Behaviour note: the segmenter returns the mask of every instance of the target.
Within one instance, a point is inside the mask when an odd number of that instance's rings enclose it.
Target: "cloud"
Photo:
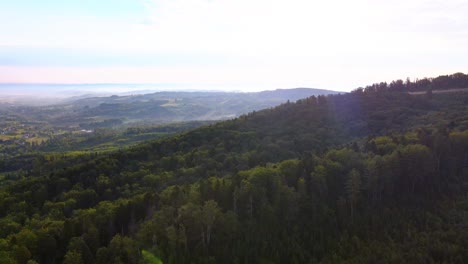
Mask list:
[[[468,4],[458,0],[449,1],[381,1],[360,0],[350,1],[338,0],[332,1],[280,0],[238,0],[234,1],[220,0],[146,0],[141,3],[145,6],[145,11],[139,14],[122,18],[114,17],[102,17],[86,14],[54,14],[50,16],[25,14],[0,14],[4,23],[0,27],[0,44],[9,45],[46,46],[130,53],[164,53],[185,54],[189,53],[254,56],[310,56],[359,52],[375,53],[390,52],[399,53],[425,50],[432,51],[448,48],[461,50],[466,42],[466,35]]]
[[[30,76],[45,81],[110,82],[172,82],[216,84],[221,83],[279,87],[310,86],[329,88],[344,87],[351,89],[369,82],[409,77],[422,77],[462,70],[468,68],[468,15],[468,4],[463,0],[406,0],[386,1],[382,0],[328,1],[292,0],[144,0],[134,1],[145,8],[126,16],[99,16],[94,13],[75,13],[63,12],[45,13],[0,11],[0,46],[26,52],[12,53],[0,52],[0,64],[21,81]],[[4,75],[0,81],[13,78]]]
[[[402,53],[442,51],[449,49],[464,50],[468,23],[468,5],[462,1],[385,1],[358,0],[354,1],[315,1],[293,0],[288,1],[268,0],[251,0],[223,1],[189,0],[181,1],[155,0],[147,3],[148,14],[147,19],[151,24],[139,29],[145,39],[141,41],[162,52],[206,52],[238,55],[291,56],[302,56],[307,57],[327,54],[372,53],[398,54]]]

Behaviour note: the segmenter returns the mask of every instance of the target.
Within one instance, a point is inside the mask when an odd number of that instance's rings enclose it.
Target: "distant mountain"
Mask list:
[[[269,90],[258,92],[234,92],[212,91],[165,91],[152,93],[140,94],[115,95],[102,97],[90,96],[86,97],[82,96],[78,98],[71,98],[70,103],[83,104],[83,103],[93,105],[101,103],[108,103],[117,102],[121,103],[142,102],[150,100],[162,100],[195,98],[202,99],[227,98],[264,100],[274,101],[280,103],[289,100],[296,100],[312,96],[344,93],[330,90],[310,88],[292,88],[290,89],[283,89]]]
[[[342,92],[333,91],[322,89],[308,88],[304,88],[300,87],[302,88],[284,89],[278,89],[270,91],[264,91],[256,93],[254,94],[258,94],[262,98],[273,98],[285,100],[296,100],[312,96],[344,93]]]
[[[49,121],[55,124],[80,125],[87,128],[100,127],[111,125],[143,123],[166,123],[182,121],[205,120],[220,120],[233,118],[246,113],[276,106],[289,101],[295,101],[306,97],[340,93],[335,91],[309,88],[297,88],[293,89],[280,89],[268,91],[244,93],[240,92],[222,92],[218,91],[188,92],[176,91],[121,96],[117,95],[102,97],[72,98],[64,104],[46,107],[48,113]]]

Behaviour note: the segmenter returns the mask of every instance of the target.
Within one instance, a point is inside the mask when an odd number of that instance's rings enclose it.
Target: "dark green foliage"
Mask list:
[[[427,91],[429,98],[432,94],[433,90],[446,90],[453,89],[468,88],[468,75],[461,73],[457,73],[449,75],[442,75],[435,78],[429,78],[417,79],[413,81],[407,79],[406,81],[400,80],[393,81],[388,84],[386,82],[378,83],[363,88],[367,91],[381,91],[389,89],[393,91],[412,91],[410,92],[419,91]]]
[[[76,155],[40,155],[31,169],[25,172],[11,172],[18,176],[0,189],[0,259],[2,263],[26,263],[31,260],[41,263],[238,263],[468,263],[468,201],[466,195],[468,188],[468,109],[466,103],[468,93],[433,94],[431,98],[386,90],[366,90],[344,95],[312,97],[242,116],[233,120],[206,126],[195,130],[109,153]],[[139,133],[137,127],[128,133]]]

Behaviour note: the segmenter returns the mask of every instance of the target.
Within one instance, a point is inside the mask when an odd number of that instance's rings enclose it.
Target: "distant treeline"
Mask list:
[[[461,88],[468,88],[468,75],[461,73],[456,73],[451,75],[442,75],[435,78],[430,78],[416,79],[412,81],[408,78],[404,81],[400,79],[399,80],[395,80],[389,83],[385,82],[377,83],[369,85],[364,88],[361,87],[356,90],[377,91],[386,90],[410,92],[415,91],[442,90]]]
[[[98,128],[115,127],[123,124],[123,122],[122,120],[117,118],[112,118],[114,119],[105,119],[107,120],[93,122],[87,123],[84,122],[79,124],[80,128],[85,129],[94,129]]]

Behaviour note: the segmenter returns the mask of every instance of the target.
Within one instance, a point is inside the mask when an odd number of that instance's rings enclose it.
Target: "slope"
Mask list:
[[[221,92],[159,92],[151,94],[128,96],[117,96],[81,99],[76,101],[72,101],[71,104],[78,118],[82,118],[82,122],[89,118],[98,119],[118,119],[128,123],[141,121],[158,123],[165,122],[196,120],[216,120],[236,117],[241,114],[278,105],[289,100],[296,100],[315,95],[335,94],[338,92],[327,90],[304,88],[299,88],[295,89],[289,89],[249,93]]]
[[[390,91],[363,90],[344,95],[311,97],[242,116],[236,119],[204,127],[173,137],[146,143],[110,154],[74,156],[46,155],[37,159],[34,166],[25,176],[1,189],[2,233],[0,243],[4,258],[19,262],[32,258],[41,263],[79,258],[83,263],[137,263],[150,253],[167,263],[330,263],[345,262],[364,263],[467,262],[468,253],[465,247],[468,235],[463,228],[466,224],[466,192],[468,140],[468,93],[435,94],[430,97]]]

